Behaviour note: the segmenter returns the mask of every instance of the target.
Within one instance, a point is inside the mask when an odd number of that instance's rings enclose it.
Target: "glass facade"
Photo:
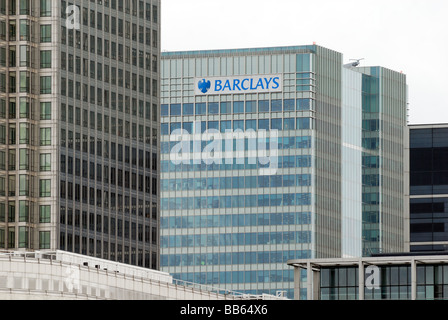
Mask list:
[[[412,272],[409,264],[385,266],[379,266],[379,276],[380,282],[378,288],[369,289],[368,287],[364,287],[364,300],[411,300],[412,297],[411,292],[412,288],[411,279]],[[320,270],[320,300],[359,300],[359,272],[358,267],[325,267]],[[416,300],[444,300],[448,299],[448,265],[444,264],[421,264],[416,266]]]
[[[404,251],[403,227],[399,220],[404,214],[403,154],[398,149],[404,146],[404,132],[406,124],[406,76],[381,68],[343,68],[341,54],[318,46],[295,47],[163,53],[162,57],[161,104],[161,188],[162,192],[161,209],[161,268],[176,278],[192,282],[217,285],[241,292],[258,294],[285,291],[288,297],[293,297],[293,270],[285,266],[286,260],[295,259],[368,255],[374,251]],[[213,76],[227,89],[244,87],[244,78],[257,75],[278,76],[282,81],[281,91],[239,92],[212,94],[206,91],[217,89],[220,85],[206,85]],[[239,152],[229,154],[223,134],[228,131],[241,133],[231,138],[229,145]],[[251,143],[250,133],[267,133],[260,143]],[[215,155],[215,160],[221,155],[222,161],[206,161],[203,154]],[[271,167],[274,154],[276,170],[268,174],[260,174]],[[256,157],[261,150],[270,158],[271,162]],[[396,175],[390,176],[390,166],[395,166]]]
[[[155,269],[159,269],[160,143],[160,0],[82,0],[74,4],[64,0],[16,1],[0,0],[0,248],[9,250],[22,249],[59,249]]]
[[[448,208],[448,129],[446,125],[436,125],[426,126],[416,125],[410,127],[410,192],[411,196],[410,203],[410,229],[411,251],[446,251],[448,243],[448,234],[446,228],[448,222],[447,218]]]

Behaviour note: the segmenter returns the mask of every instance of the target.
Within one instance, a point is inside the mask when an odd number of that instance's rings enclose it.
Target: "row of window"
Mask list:
[[[365,290],[365,299],[368,300],[386,300],[384,299],[393,300],[410,300],[412,295],[411,294],[411,285],[407,286],[392,286],[384,288],[373,290]],[[448,300],[448,285],[416,285],[416,300]]]
[[[191,197],[162,198],[162,207],[165,210],[188,210],[217,208],[233,208],[256,207],[261,207],[304,206],[311,205],[311,194],[307,193],[289,194],[268,194],[252,195],[230,196]]]
[[[296,244],[306,244],[311,242],[311,231],[297,231],[295,232],[266,232],[244,233],[206,234],[200,234],[165,236],[161,236],[161,248],[200,247],[214,247],[254,245]]]
[[[303,111],[314,110],[314,101],[311,99],[286,99],[284,100],[278,99],[276,100],[243,101],[225,102],[192,103],[178,104],[162,104],[161,109],[161,116],[181,116],[204,115],[232,114],[273,112],[294,111]]]
[[[92,162],[90,162],[90,166],[86,168],[84,167],[82,172],[83,178],[87,178],[87,172],[90,172],[90,180],[95,180],[100,183],[103,182],[111,187],[123,187],[128,189],[137,190],[141,192],[146,191],[146,193],[151,193],[150,177],[146,176],[144,180],[144,174],[139,174],[126,170],[111,168],[107,166],[102,167],[101,163],[96,165]],[[80,167],[75,167],[75,175],[79,177],[81,172]],[[68,198],[71,199],[72,192],[69,187],[68,194]],[[70,174],[74,173],[70,171],[66,171]],[[157,193],[157,189],[153,190],[153,192]],[[96,168],[96,177],[95,174],[95,166]],[[65,173],[65,170],[60,172]],[[85,164],[87,167],[87,160]],[[65,196],[65,189],[64,191],[64,198]],[[71,187],[71,182],[69,182],[69,183]],[[146,183],[142,182],[146,181]]]
[[[126,220],[110,218],[110,226],[108,217],[103,217],[102,215],[98,214],[90,213],[88,220],[87,219],[87,212],[80,213],[77,209],[77,214],[73,215],[68,212],[65,218],[65,214],[61,214],[61,220],[60,218],[61,225],[72,226],[85,230],[101,232],[105,236],[110,235],[113,237],[121,237],[135,241],[144,242],[150,244],[157,245],[158,241],[157,228]]]
[[[9,71],[8,75],[4,73],[0,73],[0,92],[5,93],[29,93],[52,94],[52,76],[40,76],[39,81],[39,89],[35,89],[31,84],[31,72],[25,71],[15,72],[17,71]],[[6,87],[6,79],[7,75],[9,78],[9,87]]]
[[[290,283],[294,281],[293,271],[289,270],[260,270],[258,271],[224,271],[218,272],[174,273],[172,274],[174,278],[192,283],[211,285],[241,283]],[[273,295],[274,297],[279,289],[267,290],[269,289],[255,289],[253,290],[238,290],[238,292],[256,295],[260,295],[264,293]],[[287,297],[290,299],[294,299],[294,289],[285,289],[280,291],[286,291]]]
[[[149,21],[153,21],[154,23],[158,23],[158,16],[159,10],[157,5],[151,5],[151,3],[140,0],[137,3],[137,0],[90,0],[91,3],[97,3],[97,5],[102,5],[106,8],[110,8],[113,10],[117,10],[126,14],[132,14],[132,16]],[[66,18],[66,14],[67,2],[63,0],[61,2],[61,13],[63,18]],[[83,8],[83,24],[87,26],[89,17],[87,13],[87,8]],[[69,1],[68,5],[73,5]],[[49,1],[51,0],[44,0]]]
[[[184,216],[182,217],[165,217],[161,219],[161,225],[162,229],[201,228],[237,227],[250,226],[268,226],[291,225],[307,225],[311,224],[311,212],[293,212],[291,213],[267,213],[251,214],[219,215]]]
[[[223,177],[205,178],[171,179],[162,179],[161,186],[162,191],[182,191],[205,190],[243,189],[246,188],[266,188],[289,187],[302,187],[311,186],[311,174],[301,174],[297,175],[292,175],[252,176]]]
[[[117,200],[116,193],[111,192],[109,198],[109,191],[104,191],[76,183],[71,182],[61,181],[60,188],[60,198],[80,202],[94,206],[114,209],[118,208],[119,211],[122,207],[115,201],[120,200],[121,195],[119,195]],[[125,181],[124,187],[130,189],[156,196],[158,191],[157,178],[145,177],[143,175],[139,175],[137,180],[137,175],[132,174],[132,179],[126,180]]]
[[[111,91],[83,83],[62,77],[61,80],[61,95],[70,98],[103,106],[103,104],[108,106],[112,99],[109,95]],[[154,97],[158,97],[158,83],[157,79],[153,79],[132,73],[132,79],[129,71],[125,71],[125,76],[123,79],[123,73],[119,73],[121,69],[119,69],[117,85],[122,88],[131,89],[135,92],[139,92],[148,96],[152,95]],[[42,83],[42,81],[49,81],[51,85],[51,79],[43,79],[41,78],[41,92],[47,89],[46,82]],[[51,93],[51,87],[49,93]]]
[[[9,102],[8,106],[5,99],[0,99],[0,119],[17,119],[15,118],[33,120],[37,119],[44,120],[51,120],[52,117],[51,112],[51,102],[40,102],[38,107],[35,106],[35,101],[31,100],[27,97],[19,97],[17,106],[17,98],[9,98]],[[40,114],[35,114],[37,110]]]
[[[229,120],[193,122],[181,122],[161,123],[161,131],[162,135],[177,134],[190,134],[198,132],[203,133],[207,132],[207,130],[213,130],[225,133],[229,131],[232,132],[239,130],[243,131],[272,130],[308,130],[313,128],[313,122],[311,118],[299,117],[301,118],[283,118],[248,120]]]
[[[13,222],[33,222],[33,207],[29,201],[20,200],[17,204],[15,201],[10,201],[6,204],[7,203],[0,203],[0,223]],[[38,211],[39,209],[39,223],[51,223],[51,205],[40,205]]]
[[[237,159],[233,159],[233,164],[226,164],[224,160],[222,164],[213,163],[209,164],[202,162],[199,164],[195,164],[190,162],[177,164],[169,160],[165,160],[161,161],[161,168],[163,173],[176,172],[216,171],[245,170],[259,170],[264,168],[268,168],[270,164],[266,165],[261,163],[253,158],[241,158]],[[311,156],[281,156],[277,158],[277,168],[307,168],[311,167]]]
[[[61,52],[61,69],[96,80],[103,81],[107,83],[116,84],[117,74],[117,67],[101,63],[103,62],[98,62],[70,54],[67,55],[65,52]],[[125,61],[127,63],[132,63],[133,66],[138,66],[142,70],[157,72],[158,68],[157,55],[146,53],[139,51],[137,56],[137,49],[132,49],[132,59],[130,52],[126,52]],[[51,63],[46,59],[48,54],[46,51],[41,51],[41,68],[51,66]],[[120,68],[118,68],[118,74],[122,75],[124,71]],[[102,50],[102,47],[97,50]]]
[[[23,0],[19,1],[9,1],[9,8],[8,15],[14,15],[18,14],[21,15],[30,15],[34,10],[31,9],[33,4],[33,8],[37,2],[29,0]],[[51,11],[51,0],[40,0],[40,17],[50,17],[52,12]],[[6,14],[6,8],[7,0],[0,0],[0,14]],[[18,10],[16,9],[18,4]]]
[[[6,177],[0,176],[0,196],[6,196],[10,197],[21,196],[30,196],[34,197],[34,189],[30,186],[34,186],[35,177],[25,174],[21,174],[17,176],[15,175],[10,175]],[[39,186],[38,195],[40,198],[51,197],[51,179],[39,179],[38,186]],[[6,182],[8,182],[8,186],[6,188]]]
[[[6,229],[0,227],[0,248],[5,249],[25,248],[29,249],[32,248],[36,248],[31,238],[33,230],[29,227],[20,226],[18,227],[9,227]],[[50,249],[50,231],[39,231],[39,238],[38,249]],[[18,243],[16,243],[16,235],[18,238]]]
[[[7,67],[7,55],[9,52],[9,62],[8,66],[12,68],[19,67],[30,67],[35,65],[31,61],[31,57],[35,55],[35,51],[36,49],[28,45],[22,45],[18,46],[19,49],[17,54],[17,46],[13,45],[8,47],[8,52],[6,47],[0,47],[0,66]],[[39,50],[40,65],[39,63],[40,69],[47,69],[52,67],[52,50]]]
[[[14,123],[10,123],[7,130],[6,125],[0,125],[0,144],[16,145],[17,144],[30,144],[31,141],[33,141],[32,136],[32,131],[30,130],[31,124],[27,123],[19,123],[18,126]],[[39,146],[49,146],[52,144],[51,137],[51,128],[40,128]],[[6,137],[7,131],[9,135],[7,140]]]
[[[177,154],[180,152],[188,154],[196,150],[198,150],[193,147],[198,144],[200,147],[199,151],[204,150],[207,146],[214,151],[228,151],[230,152],[255,150],[264,151],[271,149],[271,139],[259,139],[258,143],[256,143],[257,139],[250,139],[248,140],[234,141],[233,145],[233,149],[229,150],[226,147],[226,140],[221,140],[222,144],[215,141],[203,141],[179,142],[175,141],[169,142],[165,141],[161,143],[161,154]],[[311,149],[312,137],[308,136],[298,136],[296,137],[281,137],[273,138],[272,148],[273,150],[290,149]],[[250,159],[251,161],[246,161],[242,158],[238,158],[234,163],[242,165],[247,164],[255,165],[257,161],[254,159]],[[231,159],[224,159],[212,158],[216,163],[221,159],[220,163],[230,163]],[[182,159],[184,163],[190,163],[190,159]],[[241,150],[235,147],[241,145]],[[182,149],[178,148],[182,145]]]
[[[81,151],[93,155],[103,156],[108,159],[122,161],[129,163],[130,159],[129,155],[131,150],[129,146],[124,146],[124,154],[122,144],[118,144],[118,148],[116,148],[117,144],[114,142],[104,141],[100,138],[90,137],[80,133],[69,130],[61,129],[61,137],[60,146],[64,148],[73,149],[77,151]],[[146,144],[152,143],[153,147],[157,145],[156,129],[153,128],[151,132],[149,127],[146,127],[146,136],[145,140]],[[133,155],[136,155],[136,149],[132,147],[132,163],[135,164],[137,157]],[[141,136],[139,132],[139,141],[143,143],[143,139],[140,139]]]
[[[18,26],[17,25],[17,19],[11,19],[7,22],[1,19],[0,24],[0,40],[9,41],[11,42],[16,41],[32,41],[33,39],[32,33],[33,29],[31,25],[33,23],[28,19],[19,19]],[[52,43],[52,24],[41,24],[38,28],[40,37],[39,40],[40,43]],[[6,32],[7,29],[6,26],[9,25],[9,33]]]
[[[295,250],[293,251],[268,251],[246,252],[233,252],[213,253],[191,254],[184,254],[162,255],[161,258],[161,266],[164,267],[193,266],[218,265],[239,265],[283,263],[286,264],[287,261],[293,259],[305,259],[310,257],[310,250]]]
[[[321,270],[321,299],[326,300],[346,300],[358,298],[358,272],[357,268],[325,268]],[[365,299],[373,299],[377,300],[384,299],[411,299],[411,268],[408,266],[402,266],[380,267],[380,277],[381,281],[380,288],[372,290],[365,288]],[[418,265],[416,271],[417,299],[448,299],[448,265],[440,265]]]
[[[87,179],[96,180],[100,182],[115,184],[118,180],[123,181],[123,170],[119,168],[117,169],[113,166],[103,165],[100,163],[96,163],[92,161],[83,160],[61,154],[61,160],[60,172],[66,174],[73,175]],[[130,163],[136,167],[138,163],[138,169],[143,170],[145,169],[157,171],[157,154],[146,152],[146,158],[143,158],[143,152],[139,153],[139,158],[137,163],[137,155],[133,151],[133,157],[131,163],[129,160],[129,153],[125,159],[125,163]],[[41,161],[41,171],[49,171],[47,170],[42,170],[43,164],[50,163]],[[129,177],[129,172],[124,175]],[[40,160],[49,160],[46,157],[43,159]],[[144,165],[143,160],[146,160]]]
[[[92,129],[108,133],[117,134],[117,124],[117,118],[106,114],[96,113],[80,107],[76,107],[62,103],[61,106],[61,121]],[[117,110],[133,116],[137,116],[141,119],[145,118],[147,120],[157,121],[158,109],[157,104],[151,104],[150,102],[146,102],[125,96],[118,94],[118,107],[115,93],[111,93],[111,110]],[[109,109],[109,104],[105,104],[104,107]],[[124,127],[121,125],[118,129],[122,129]],[[118,123],[119,124],[123,124],[123,120]]]
[[[147,268],[158,269],[158,261],[156,252],[151,252],[147,249],[144,250],[140,248],[131,247],[120,243],[116,244],[112,242],[110,243],[106,241],[96,240],[92,238],[82,237],[77,234],[74,235],[70,233],[60,232],[60,250],[63,250],[76,253],[119,262],[129,263]]]
[[[90,111],[90,129],[97,130],[105,135],[111,134],[117,137],[122,137],[127,139],[131,139],[135,141],[143,142],[157,146],[158,144],[157,128],[146,126],[114,117],[110,117],[106,115],[97,114],[97,120],[95,123],[95,113]],[[88,152],[87,145],[83,144],[88,142],[88,136],[83,133],[81,141],[81,132],[74,132],[71,130],[61,129],[61,138],[64,147],[66,146],[71,149],[81,150],[81,144],[83,152]],[[106,149],[108,146],[108,141],[105,139]],[[83,121],[83,127],[86,128],[87,124]],[[101,155],[101,149],[98,149],[98,155]],[[96,140],[91,136],[90,142]],[[93,148],[91,152],[95,153]],[[97,140],[101,143],[101,139]]]
[[[142,218],[157,220],[158,218],[158,207],[157,202],[145,201],[132,197],[119,194],[111,193],[111,199],[117,198],[117,201],[112,201],[111,207],[118,210],[119,214],[123,212],[128,216],[130,215]],[[88,215],[87,211],[82,211],[82,214],[79,209],[74,209],[70,207],[61,206],[60,211],[60,223],[63,224],[72,225],[76,227],[80,227],[94,231],[102,228],[100,227],[95,227],[95,221],[97,224],[99,219],[95,220],[95,214],[92,212]],[[115,219],[111,218],[111,224],[115,226]],[[107,220],[108,216],[103,218]]]
[[[20,170],[28,170],[35,171],[34,162],[35,155],[35,151],[33,150],[23,148],[18,150],[18,155],[15,149],[10,149],[7,151],[0,150],[0,170],[7,170],[11,171]],[[38,158],[39,160],[39,166],[37,170],[41,172],[46,172],[51,171],[51,154],[47,153],[40,153]],[[6,160],[8,160],[8,165],[6,165]],[[17,158],[18,160],[18,167],[17,164]]]
[[[85,32],[82,33],[78,30],[68,29],[63,26],[61,36],[61,43],[70,47],[78,49],[83,49],[83,51],[92,53],[101,56],[122,62],[130,63],[130,53],[132,46],[124,46],[119,43],[91,35]],[[118,18],[118,31],[117,28],[117,20],[115,17],[111,17],[111,23],[110,30],[113,39],[117,39],[116,35],[129,39],[144,44],[148,47],[152,46],[154,48],[158,48],[158,31],[148,28],[144,28],[143,26],[139,26],[137,31],[137,24],[132,24],[132,31],[130,22],[124,21],[125,27],[123,31],[123,20]],[[104,25],[107,27],[107,31],[109,31],[109,25]],[[133,47],[137,46],[137,43],[133,43]],[[136,48],[131,50],[136,52]],[[126,56],[122,53],[126,52]]]

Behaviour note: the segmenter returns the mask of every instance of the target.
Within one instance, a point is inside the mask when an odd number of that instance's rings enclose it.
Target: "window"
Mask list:
[[[25,19],[21,19],[20,22],[20,40],[23,41],[29,41],[30,39],[30,24],[29,20]]]
[[[30,85],[30,76],[28,72],[24,71],[20,71],[20,83],[19,81],[20,87],[19,86],[20,92],[25,92],[29,93]]]
[[[193,115],[194,112],[193,108],[193,104],[183,104],[183,115]]]
[[[234,121],[233,122],[233,130],[235,131],[239,130],[244,131],[244,120],[236,120]]]
[[[39,193],[40,197],[51,197],[51,180],[49,179],[41,179],[39,185]]]
[[[205,115],[206,113],[206,104],[204,103],[196,103],[195,106],[195,114],[198,115]]]
[[[295,130],[295,119],[293,118],[285,118],[284,121],[284,130]]]
[[[27,201],[19,201],[19,222],[29,222],[29,213],[30,209],[29,204]]]
[[[309,99],[297,99],[297,110],[300,111],[304,111],[311,110],[311,100]]]
[[[50,17],[51,15],[51,0],[41,0],[40,3],[40,16],[43,17]]]
[[[170,116],[180,116],[181,114],[181,105],[179,104],[173,104],[171,105],[170,106]]]
[[[261,119],[259,120],[258,121],[258,126],[259,130],[264,130],[269,131],[269,119]]]
[[[221,121],[221,132],[223,133],[227,132],[227,130],[231,131],[232,129],[232,121],[226,120],[228,121]]]
[[[269,112],[270,110],[269,111],[270,104],[268,100],[260,100],[258,103],[258,111],[261,112]]]
[[[297,124],[296,128],[299,130],[303,130],[310,129],[311,127],[311,125],[310,118],[297,118]]]
[[[29,196],[29,176],[27,175],[19,175],[19,196]]]
[[[19,13],[22,15],[29,15],[30,13],[30,5],[29,0],[20,0],[19,5],[20,3],[20,9]],[[12,4],[10,5],[15,5],[15,1],[10,3]]]
[[[26,45],[21,45],[20,48],[20,61],[19,65],[22,67],[29,67],[30,65],[30,47]]]
[[[233,107],[233,113],[244,113],[244,102],[236,101],[235,100]]]
[[[294,111],[295,109],[295,100],[293,99],[286,99],[288,100],[284,100],[284,107],[283,105],[284,111]]]
[[[252,130],[256,131],[257,129],[257,120],[246,120],[246,131],[251,130]]]
[[[27,227],[19,227],[19,248],[28,248],[29,246],[29,228]]]
[[[20,118],[28,118],[29,116],[29,101],[27,98],[21,97],[20,99],[19,110],[19,114]]]
[[[246,104],[246,113],[253,113],[257,111],[256,108],[256,101],[247,101]]]
[[[283,107],[282,102],[283,104],[282,100],[272,100],[271,107],[271,111],[274,112],[279,112],[283,111]]]
[[[208,113],[211,114],[219,114],[219,104],[214,102],[212,102],[208,104]]]
[[[40,131],[40,145],[43,146],[47,146],[51,145],[51,128],[41,128]]]
[[[30,133],[29,128],[29,124],[27,123],[20,123],[19,126],[19,143],[22,144],[28,144],[29,142]]]
[[[30,153],[29,149],[20,149],[19,152],[19,170],[29,170],[29,163]]]
[[[42,25],[40,26],[41,38],[41,43],[46,43],[51,42],[51,25]]]
[[[40,93],[43,94],[51,94],[51,76],[41,76],[40,79]]]
[[[47,171],[51,171],[51,154],[41,154],[40,157],[40,171],[43,172]]]
[[[40,68],[42,69],[47,68],[51,68],[51,50],[41,50],[40,55]]]
[[[39,249],[50,249],[50,231],[40,231],[39,234]]]
[[[51,221],[51,206],[49,205],[41,205],[39,209],[39,222],[42,223],[50,223]]]
[[[221,114],[230,114],[231,112],[231,103],[229,102],[221,102],[220,106],[220,110]]]
[[[280,119],[272,119],[271,122],[271,128],[274,130],[282,130],[282,121],[284,120]]]
[[[51,120],[51,102],[41,102],[40,105],[40,120]]]

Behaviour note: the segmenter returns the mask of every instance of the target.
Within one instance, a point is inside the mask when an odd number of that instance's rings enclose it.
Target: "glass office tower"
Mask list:
[[[448,247],[447,219],[446,214],[448,210],[448,124],[433,124],[431,125],[414,125],[410,126],[410,237],[411,252],[419,252],[446,251]]]
[[[0,0],[0,249],[13,250],[63,250],[157,269],[159,265],[158,232],[159,202],[159,129],[160,1],[150,0],[55,1],[51,0]]]
[[[285,265],[288,259],[338,257],[358,257],[377,252],[396,252],[405,250],[404,231],[405,194],[404,177],[406,114],[406,76],[380,67],[364,68],[344,66],[342,54],[316,45],[306,46],[189,52],[171,52],[162,54],[161,121],[162,173],[161,268],[182,280],[218,286],[252,294],[285,292],[293,298],[293,270]]]

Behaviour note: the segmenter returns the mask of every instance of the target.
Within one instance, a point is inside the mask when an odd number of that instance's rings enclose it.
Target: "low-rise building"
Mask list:
[[[38,251],[36,252],[6,252],[0,253],[0,300],[244,300],[267,299],[285,299],[280,296],[254,296],[178,281],[167,273],[115,262],[62,251],[54,251],[48,252]]]
[[[406,253],[391,255],[375,255],[371,257],[357,258],[325,259],[291,260],[286,264],[294,267],[295,281],[295,299],[299,299],[299,293],[305,291],[307,300],[439,300],[448,299],[448,252],[434,252],[429,255],[425,253]]]

